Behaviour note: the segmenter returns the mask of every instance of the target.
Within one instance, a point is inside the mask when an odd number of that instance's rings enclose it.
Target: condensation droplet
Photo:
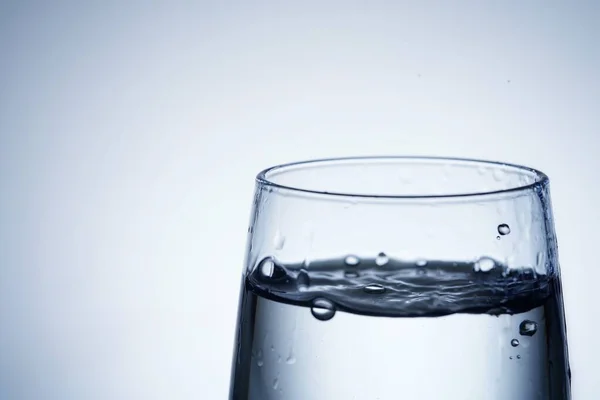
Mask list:
[[[260,271],[263,276],[268,277],[272,277],[275,269],[275,265],[272,259],[268,258],[266,258],[261,262],[260,267]]]
[[[308,290],[310,285],[310,279],[308,273],[303,268],[298,274],[296,281],[297,286],[298,290],[302,292]]]
[[[263,355],[262,350],[261,348],[258,352],[256,357],[257,361],[257,365],[260,367],[262,367],[264,363],[263,359]]]
[[[291,365],[295,364],[296,362],[296,358],[292,355],[290,355],[286,360],[286,364]]]
[[[321,321],[325,321],[329,320],[334,317],[336,311],[335,307],[332,302],[326,299],[322,298],[318,298],[313,301],[313,304],[311,308],[311,312],[313,316],[317,319]]]
[[[515,339],[512,339],[511,341],[511,345],[512,347],[516,347],[519,346],[519,340]]]
[[[488,257],[482,257],[476,262],[474,266],[474,270],[477,272],[488,272],[492,270],[496,266],[496,262],[492,259]]]
[[[345,259],[345,261],[346,265],[353,266],[355,266],[359,264],[360,260],[357,256],[352,255],[348,255]]]
[[[279,379],[277,378],[276,377],[273,381],[273,389],[276,390],[277,390],[277,389],[279,385]]]
[[[509,356],[509,359],[512,360],[513,358],[513,356]]]
[[[375,261],[378,266],[383,266],[387,264],[389,260],[389,259],[385,253],[381,252],[377,255]]]
[[[367,293],[372,294],[380,294],[385,292],[385,288],[382,285],[378,284],[370,284],[366,286],[362,289]]]
[[[422,259],[418,260],[417,259],[416,265],[419,267],[424,267],[426,266],[428,262],[426,260]]]
[[[282,234],[278,232],[275,237],[274,241],[275,249],[277,250],[281,250],[284,248],[285,244],[285,240],[286,240],[285,236],[281,235]]]
[[[528,336],[530,337],[534,335],[537,331],[537,323],[533,321],[529,320],[523,320],[519,326],[519,331],[520,335],[524,336]]]
[[[544,254],[544,253],[540,251],[540,252],[537,253],[536,260],[536,264],[538,267],[542,267],[543,266]]]
[[[357,278],[359,276],[358,272],[354,271],[345,271],[344,274],[345,277],[348,278]]]
[[[502,235],[508,235],[511,231],[511,230],[508,224],[499,224],[497,228],[499,234]]]
[[[286,276],[287,274],[284,268],[277,264],[271,257],[267,257],[261,261],[258,267],[261,275],[265,278],[272,280],[278,280]]]
[[[521,359],[521,355],[517,355],[516,357],[517,359]]]

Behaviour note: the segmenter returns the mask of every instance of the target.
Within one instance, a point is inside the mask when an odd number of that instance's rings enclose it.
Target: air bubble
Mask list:
[[[353,255],[350,255],[346,257],[345,260],[346,265],[353,266],[355,266],[359,264],[360,260],[359,258]]]
[[[511,230],[508,224],[499,224],[497,228],[499,234],[505,236],[503,235],[508,235],[511,231]]]
[[[377,284],[371,284],[366,286],[362,289],[367,293],[372,294],[380,294],[385,292],[385,288],[381,285]]]
[[[529,320],[523,320],[519,326],[519,331],[520,335],[524,336],[528,336],[530,337],[534,335],[537,331],[537,323],[533,321]]]
[[[386,265],[389,261],[389,259],[385,253],[382,252],[378,254],[375,260],[375,261],[378,266],[382,266]]]
[[[311,308],[311,312],[313,316],[317,319],[321,321],[325,321],[329,320],[334,317],[336,311],[335,307],[332,302],[326,299],[318,298],[313,301],[313,304]]]
[[[519,340],[515,339],[512,339],[511,342],[510,341],[512,347],[515,347],[519,346]]]
[[[474,266],[474,270],[477,272],[488,272],[492,270],[496,265],[495,261],[492,259],[488,257],[482,257],[476,262]]]

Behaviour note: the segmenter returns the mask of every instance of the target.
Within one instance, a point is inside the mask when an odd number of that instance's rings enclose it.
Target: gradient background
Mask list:
[[[272,164],[315,157],[385,154],[422,154],[488,158],[530,165],[544,170],[551,178],[568,321],[574,400],[598,399],[600,391],[596,370],[600,352],[597,327],[598,307],[592,296],[600,278],[597,258],[600,192],[598,188],[600,113],[600,3],[592,1],[394,1],[146,2],[138,1],[38,2],[0,1],[0,399],[223,399],[227,397],[238,291],[255,172]]]

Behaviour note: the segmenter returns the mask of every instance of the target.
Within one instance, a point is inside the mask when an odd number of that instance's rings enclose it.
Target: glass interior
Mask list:
[[[258,179],[265,184],[287,189],[315,193],[375,197],[444,197],[478,195],[483,194],[526,189],[547,179],[540,171],[516,165],[476,160],[422,157],[357,157],[353,158],[320,160],[288,164],[271,168],[259,174]]]

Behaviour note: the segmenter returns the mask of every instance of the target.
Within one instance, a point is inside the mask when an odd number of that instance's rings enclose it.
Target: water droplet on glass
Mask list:
[[[260,267],[260,271],[263,276],[268,277],[272,277],[275,269],[275,265],[272,259],[268,258],[266,258],[261,262]]]
[[[279,265],[275,263],[271,257],[267,257],[261,261],[259,266],[259,270],[261,274],[264,278],[268,278],[272,280],[278,280],[286,276],[286,271]]]
[[[264,363],[262,359],[258,360],[257,359],[257,364],[260,368],[261,367],[265,364]]]
[[[476,262],[474,266],[474,270],[477,272],[481,271],[482,272],[488,272],[492,270],[496,265],[495,261],[492,259],[488,257],[482,257]]]
[[[292,355],[290,355],[286,360],[286,364],[291,365],[295,364],[296,362],[296,358]]]
[[[533,321],[529,320],[523,320],[519,326],[519,331],[520,335],[524,336],[528,336],[530,337],[534,335],[537,331],[537,323]]]
[[[423,259],[419,259],[421,260],[417,260],[416,265],[419,267],[425,267],[427,265],[427,261]]]
[[[346,265],[353,266],[354,266],[358,265],[360,261],[358,257],[351,255],[350,255],[346,257],[345,260]]]
[[[502,235],[506,235],[510,233],[511,231],[509,225],[505,224],[499,224],[497,228],[499,234]]]
[[[521,355],[517,355],[516,357],[517,359],[521,359]]]
[[[385,253],[382,252],[378,254],[375,261],[378,266],[383,266],[387,264],[389,260],[389,259]]]
[[[283,358],[279,355],[278,354],[277,362],[280,363],[281,363],[282,359]]]
[[[311,308],[311,312],[313,316],[317,319],[321,321],[325,321],[330,320],[334,316],[336,311],[334,306],[332,302],[326,299],[318,298],[313,301],[313,304]]]
[[[496,239],[499,240],[502,238],[500,236],[496,236]]]
[[[345,271],[344,276],[347,278],[356,278],[360,275],[355,271]]]
[[[271,345],[270,350],[273,352],[275,349],[273,345]]]
[[[273,381],[273,389],[276,390],[277,390],[277,389],[279,385],[279,379],[277,378],[276,377]]]
[[[509,356],[509,359],[512,360],[513,358],[513,356]]]
[[[372,294],[380,294],[385,292],[385,288],[382,285],[378,284],[370,284],[366,286],[362,289],[367,293]]]
[[[516,339],[512,339],[511,342],[511,346],[513,347],[517,347],[519,345],[519,341]]]
[[[541,267],[543,263],[544,256],[543,252],[538,252],[536,258],[536,263],[538,267]]]
[[[296,281],[297,286],[298,290],[303,292],[304,291],[308,290],[308,289],[310,285],[310,279],[308,273],[303,268],[298,274]]]
[[[285,236],[282,235],[278,232],[276,235],[274,242],[275,242],[275,249],[277,250],[281,250],[284,248],[285,242]]]

